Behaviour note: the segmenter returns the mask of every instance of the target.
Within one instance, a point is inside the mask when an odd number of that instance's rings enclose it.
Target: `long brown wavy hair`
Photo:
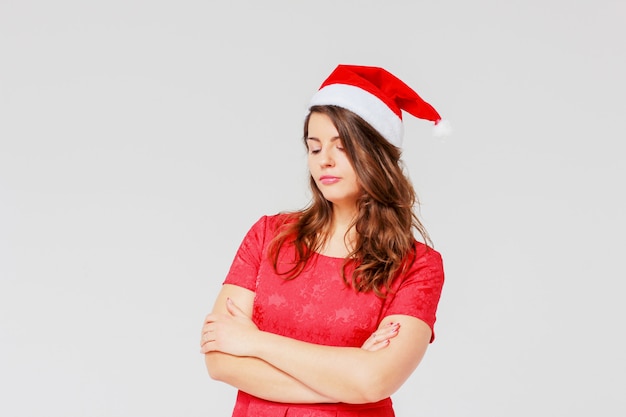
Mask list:
[[[415,230],[427,245],[432,245],[429,235],[413,210],[419,203],[412,184],[403,169],[400,149],[387,141],[370,125],[353,112],[336,106],[313,106],[305,120],[303,138],[306,146],[309,118],[312,113],[321,113],[327,115],[335,125],[346,153],[356,173],[362,192],[357,202],[357,213],[351,225],[356,232],[351,251],[344,261],[342,271],[343,280],[359,292],[373,291],[381,297],[387,293],[394,278],[408,268],[415,259]],[[305,209],[290,214],[270,244],[269,255],[276,273],[284,275],[286,279],[294,279],[302,272],[312,255],[323,247],[329,236],[333,210],[332,203],[326,200],[311,176],[312,202]],[[278,258],[281,247],[288,242],[295,246],[296,256],[292,267],[285,271],[278,271]],[[346,267],[353,262],[355,267],[351,277],[346,277]]]

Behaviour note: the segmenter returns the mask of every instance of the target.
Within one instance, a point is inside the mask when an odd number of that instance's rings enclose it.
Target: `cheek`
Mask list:
[[[361,185],[358,180],[355,179],[354,182],[354,189],[357,193],[361,193],[363,191],[363,187],[361,187]]]
[[[353,171],[352,176],[353,187],[356,189],[360,192],[364,189],[363,188],[361,182],[356,174]]]

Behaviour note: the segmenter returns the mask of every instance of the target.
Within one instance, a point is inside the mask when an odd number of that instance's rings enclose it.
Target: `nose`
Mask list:
[[[321,150],[320,153],[320,158],[319,162],[321,167],[330,167],[334,166],[334,160],[331,154],[330,149],[325,149],[327,150]]]

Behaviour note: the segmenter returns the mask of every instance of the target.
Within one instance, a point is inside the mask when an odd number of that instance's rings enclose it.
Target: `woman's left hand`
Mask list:
[[[380,350],[386,347],[390,344],[390,340],[398,335],[400,324],[391,322],[387,324],[378,328],[364,343],[360,348],[368,351],[373,352]]]
[[[252,320],[229,298],[225,301],[228,314],[210,314],[206,317],[202,328],[200,344],[201,348],[201,353],[207,353],[213,351],[217,351],[237,356],[249,356],[251,351],[252,345],[254,347],[253,338],[258,329]]]

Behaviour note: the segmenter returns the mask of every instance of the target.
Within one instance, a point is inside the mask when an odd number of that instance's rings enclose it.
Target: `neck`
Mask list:
[[[356,214],[356,208],[349,209],[337,205],[333,205],[332,222],[327,234],[322,248],[320,248],[320,252],[324,255],[335,257],[346,257],[352,249],[352,244],[354,240],[354,228],[349,229]]]
[[[343,231],[344,233],[348,229],[355,217],[357,212],[356,207],[348,207],[337,205],[333,205],[332,224],[332,228],[336,231]]]
[[[341,242],[340,247],[345,247],[346,250],[351,250],[355,232],[352,223],[354,221],[357,211],[355,206],[349,207],[334,205],[333,208],[333,217],[329,236],[331,241],[337,242]]]

